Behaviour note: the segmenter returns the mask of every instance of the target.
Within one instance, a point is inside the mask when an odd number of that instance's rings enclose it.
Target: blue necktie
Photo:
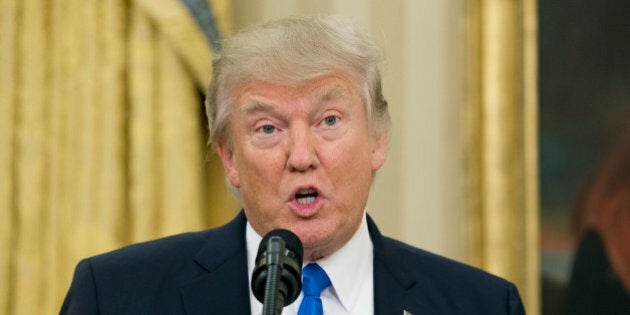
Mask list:
[[[302,289],[304,296],[298,311],[298,315],[323,315],[322,302],[320,296],[321,291],[332,284],[326,273],[321,267],[314,263],[311,263],[302,269],[303,282]]]

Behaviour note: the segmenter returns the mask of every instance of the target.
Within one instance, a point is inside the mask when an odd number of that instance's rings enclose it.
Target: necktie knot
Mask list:
[[[319,296],[322,290],[329,286],[331,283],[325,271],[318,265],[314,263],[311,263],[304,267],[302,272],[303,278],[303,289],[304,295],[311,296]]]
[[[304,295],[303,300],[298,312],[299,315],[319,315],[323,314],[322,303],[320,298],[320,294],[322,290],[331,285],[331,283],[326,273],[321,267],[314,263],[311,263],[304,267],[302,271],[303,281],[302,288]]]

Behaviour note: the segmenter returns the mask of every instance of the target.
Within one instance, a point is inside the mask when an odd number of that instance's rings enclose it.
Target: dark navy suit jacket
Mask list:
[[[222,227],[201,232],[189,233],[129,246],[115,251],[83,260],[77,266],[72,283],[61,310],[60,314],[250,314],[249,295],[245,234],[246,219],[242,211],[234,220]],[[412,247],[381,235],[373,221],[368,217],[369,230],[374,249],[374,275],[375,315],[403,314],[403,310],[415,315],[426,314],[525,314],[516,288],[513,284],[475,268]]]

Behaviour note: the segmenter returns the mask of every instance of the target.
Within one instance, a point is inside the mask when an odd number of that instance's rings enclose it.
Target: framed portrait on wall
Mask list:
[[[588,1],[584,0],[563,0],[559,1],[539,1],[539,128],[540,177],[542,305],[543,314],[574,314],[584,312],[591,314],[630,312],[630,281],[623,278],[630,268],[629,252],[630,233],[625,233],[621,225],[630,230],[630,60],[630,6],[623,0]],[[618,249],[616,243],[625,244],[625,248]]]

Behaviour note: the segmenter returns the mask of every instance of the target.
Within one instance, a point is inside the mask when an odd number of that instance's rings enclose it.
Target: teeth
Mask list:
[[[297,198],[297,202],[300,204],[304,205],[305,204],[309,204],[315,201],[315,197],[313,196],[309,196],[307,197],[301,197]]]
[[[300,189],[296,194],[296,199],[299,204],[304,205],[309,204],[314,202],[317,196],[317,194],[316,190],[309,188],[303,188],[305,189]]]

